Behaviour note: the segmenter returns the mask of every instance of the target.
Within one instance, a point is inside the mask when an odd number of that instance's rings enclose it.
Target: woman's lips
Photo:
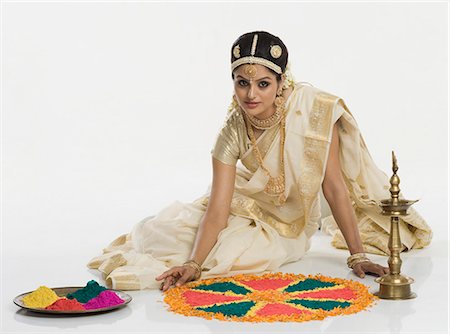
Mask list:
[[[258,106],[259,102],[245,102],[246,106],[251,109],[256,108]]]

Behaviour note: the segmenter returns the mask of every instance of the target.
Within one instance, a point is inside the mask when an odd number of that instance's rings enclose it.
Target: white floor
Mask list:
[[[374,306],[357,314],[327,318],[323,321],[313,321],[301,323],[247,323],[229,322],[192,317],[187,317],[167,311],[161,291],[152,290],[127,292],[134,298],[127,307],[107,313],[82,317],[56,317],[25,311],[13,304],[13,298],[18,294],[36,289],[39,285],[44,284],[50,287],[82,285],[92,278],[102,283],[97,273],[86,268],[85,263],[93,254],[91,248],[82,248],[71,256],[71,261],[64,261],[62,255],[55,254],[35,254],[8,256],[3,262],[2,293],[2,332],[59,332],[63,331],[82,332],[151,332],[240,333],[274,332],[278,333],[303,332],[313,333],[352,332],[367,333],[372,332],[395,333],[448,333],[448,241],[437,236],[429,248],[402,254],[403,263],[402,272],[416,280],[412,287],[419,297],[415,299],[402,301],[391,301],[381,300]],[[371,292],[377,292],[377,286],[372,275],[360,280],[346,268],[345,261],[348,252],[330,247],[330,237],[319,232],[313,237],[311,250],[301,261],[283,266],[280,271],[307,274],[321,273],[325,275],[357,280],[371,287]],[[386,264],[386,258],[379,256],[371,257],[380,264]]]

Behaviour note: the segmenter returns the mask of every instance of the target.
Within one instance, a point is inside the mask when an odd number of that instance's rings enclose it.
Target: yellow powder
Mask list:
[[[21,299],[25,305],[25,306],[35,308],[44,308],[50,305],[60,298],[56,294],[53,290],[45,286],[41,286],[31,293]]]

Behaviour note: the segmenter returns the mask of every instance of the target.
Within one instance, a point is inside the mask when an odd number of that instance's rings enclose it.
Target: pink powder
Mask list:
[[[85,304],[84,303],[84,308],[87,310],[103,308],[112,306],[124,303],[124,299],[123,301],[115,292],[108,290],[106,290],[101,292],[98,296],[90,300]]]
[[[282,315],[286,315],[288,316],[294,314],[311,314],[310,310],[299,309],[295,307],[284,304],[276,303],[268,303],[262,308],[256,311],[256,314],[261,316]]]

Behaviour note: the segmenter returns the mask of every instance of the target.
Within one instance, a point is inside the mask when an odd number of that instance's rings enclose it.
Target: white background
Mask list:
[[[28,270],[30,253],[55,263],[74,262],[73,272],[86,271],[85,263],[117,236],[130,231],[134,224],[176,200],[190,202],[203,194],[211,180],[211,149],[231,101],[230,47],[240,34],[255,30],[266,30],[280,37],[288,47],[293,73],[297,81],[305,81],[343,98],[358,122],[372,156],[379,167],[391,175],[390,151],[395,150],[399,165],[400,186],[405,198],[421,200],[414,206],[434,229],[436,241],[448,239],[448,3],[91,3],[30,3],[4,2],[2,8],[2,241],[2,294],[9,289],[8,297],[34,289],[40,284],[64,286],[70,276],[49,277],[36,263]],[[11,282],[18,279],[18,269],[28,273],[11,292]],[[22,259],[21,263],[11,262],[12,258]]]

